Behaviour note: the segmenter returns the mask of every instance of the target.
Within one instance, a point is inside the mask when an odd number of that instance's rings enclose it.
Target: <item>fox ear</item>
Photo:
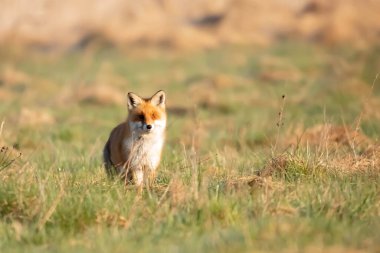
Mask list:
[[[150,100],[152,104],[156,105],[154,106],[158,106],[164,108],[165,108],[165,104],[166,96],[164,91],[161,90],[159,91],[152,96]]]
[[[142,103],[143,99],[141,98],[137,95],[131,92],[129,92],[127,96],[128,96],[128,109],[132,109],[135,108]]]

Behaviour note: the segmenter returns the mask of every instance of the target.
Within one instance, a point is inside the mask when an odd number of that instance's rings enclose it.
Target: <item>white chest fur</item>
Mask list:
[[[154,171],[158,166],[160,161],[164,140],[164,136],[161,134],[156,134],[152,135],[132,136],[125,139],[124,143],[126,152],[127,159],[127,163],[132,170],[139,170],[145,168]]]

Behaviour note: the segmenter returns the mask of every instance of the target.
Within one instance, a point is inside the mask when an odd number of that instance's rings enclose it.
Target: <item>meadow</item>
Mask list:
[[[380,70],[380,48],[375,46],[365,50],[355,50],[343,47],[324,47],[312,44],[288,41],[270,47],[226,46],[210,50],[183,52],[141,49],[125,50],[91,47],[84,50],[59,53],[0,49],[0,145],[4,147],[0,154],[0,252],[380,252],[380,81],[377,77]],[[143,96],[151,95],[160,88],[167,92],[168,116],[167,141],[156,181],[140,194],[134,189],[107,178],[101,162],[102,149],[111,129],[126,118],[126,92],[131,91]]]

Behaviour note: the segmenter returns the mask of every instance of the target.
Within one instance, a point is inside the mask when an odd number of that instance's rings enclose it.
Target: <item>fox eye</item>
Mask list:
[[[140,121],[144,121],[145,119],[144,115],[142,114],[138,115],[137,114],[137,119]]]
[[[158,118],[158,115],[155,113],[154,112],[151,116],[153,120],[154,118],[154,120]]]

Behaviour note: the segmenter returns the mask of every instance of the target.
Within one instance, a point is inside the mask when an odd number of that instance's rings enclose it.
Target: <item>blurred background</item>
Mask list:
[[[376,0],[355,1],[351,0],[274,0],[267,2],[256,0],[201,0],[187,1],[183,0],[137,1],[122,1],[118,0],[102,1],[81,0],[57,1],[36,0],[32,1],[22,0],[12,1],[2,0],[0,14],[0,40],[5,47],[10,45],[45,51],[82,50],[94,44],[122,49],[131,46],[153,46],[185,50],[211,48],[229,44],[244,44],[265,46],[286,39],[296,39],[317,42],[327,45],[349,45],[364,48],[379,42],[380,21],[378,17],[380,3]]]
[[[64,142],[82,139],[92,142],[94,136],[85,131],[88,125],[95,129],[94,134],[100,132],[99,142],[106,138],[108,129],[126,116],[125,95],[129,90],[148,97],[160,88],[167,91],[171,120],[170,127],[177,129],[169,136],[169,143],[182,142],[193,145],[197,144],[207,150],[210,142],[203,143],[202,138],[211,138],[213,144],[255,147],[272,143],[277,129],[278,113],[282,103],[282,94],[287,96],[287,128],[290,133],[301,132],[312,126],[328,122],[339,125],[344,122],[362,128],[368,136],[377,138],[379,129],[379,87],[376,83],[376,76],[380,70],[380,17],[380,1],[376,0],[275,0],[267,2],[256,0],[198,0],[124,1],[116,0],[102,1],[82,0],[54,1],[2,0],[0,12],[0,116],[11,128],[8,138],[15,146],[35,148],[40,145],[50,145],[39,140],[53,138]],[[199,130],[196,140],[185,133],[195,128]],[[74,143],[84,149],[87,142]],[[40,136],[47,128],[49,138]],[[34,134],[21,134],[33,130]],[[227,135],[226,131],[232,131],[234,135]],[[207,131],[211,128],[215,129],[211,134]]]

